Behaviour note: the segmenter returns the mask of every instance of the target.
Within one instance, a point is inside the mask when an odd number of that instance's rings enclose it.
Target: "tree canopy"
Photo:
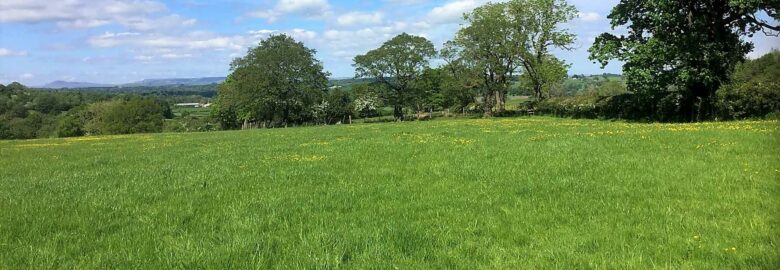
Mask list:
[[[473,69],[469,74],[478,76],[480,80],[484,115],[491,115],[495,107],[499,113],[505,109],[506,97],[511,79],[515,73],[522,73],[522,78],[532,86],[534,95],[538,101],[543,99],[547,90],[554,84],[559,84],[566,76],[567,65],[550,53],[551,48],[568,49],[576,37],[560,25],[576,17],[577,9],[562,0],[513,0],[505,3],[488,3],[465,15],[467,25],[458,31],[454,40],[445,44],[444,54],[450,64]]]
[[[613,28],[626,26],[628,33],[623,35],[601,34],[590,49],[591,58],[605,65],[611,60],[625,61],[623,69],[628,81],[628,89],[648,98],[647,103],[668,96],[668,91],[681,96],[680,115],[690,120],[702,119],[713,115],[713,97],[716,90],[728,80],[736,65],[744,60],[745,55],[753,49],[753,44],[743,38],[761,31],[776,35],[780,27],[760,18],[757,14],[764,12],[775,19],[779,19],[780,2],[775,0],[710,0],[706,1],[622,0],[612,10],[609,16]]]
[[[437,55],[432,43],[423,37],[410,35],[406,33],[402,33],[386,42],[376,49],[370,51],[365,54],[356,56],[353,65],[356,70],[356,77],[360,78],[367,77],[376,79],[381,83],[386,85],[392,92],[390,102],[394,108],[394,117],[398,120],[403,120],[403,105],[407,102],[415,81],[429,65],[429,59]]]
[[[318,103],[327,88],[327,72],[323,71],[322,63],[315,58],[315,50],[306,47],[285,34],[272,36],[260,42],[259,46],[249,49],[246,56],[235,59],[231,64],[231,73],[218,89],[217,108],[221,121],[241,121],[245,124],[255,124],[259,122],[266,126],[287,125],[306,121],[313,118],[313,106]]]

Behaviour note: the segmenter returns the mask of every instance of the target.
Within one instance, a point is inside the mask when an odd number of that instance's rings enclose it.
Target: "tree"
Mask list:
[[[366,83],[363,83],[352,86],[352,91],[354,98],[354,108],[358,116],[365,118],[376,116],[378,115],[377,109],[381,106],[380,94],[380,90],[374,85]]]
[[[468,25],[457,32],[454,40],[445,44],[448,57],[454,56],[458,57],[457,61],[463,64],[479,78],[482,97],[483,111],[484,116],[493,116],[493,108],[497,107],[499,112],[503,110],[510,79],[519,66],[518,58],[523,44],[518,35],[513,34],[514,28],[511,24],[510,18],[507,17],[507,7],[505,3],[489,3],[475,9],[471,13],[464,15]]]
[[[716,105],[718,109],[720,117],[727,119],[738,119],[754,117],[764,117],[771,113],[780,116],[780,80],[780,51],[775,50],[759,58],[747,61],[738,65],[731,77],[731,82],[722,86],[716,93],[717,100]]]
[[[523,75],[533,86],[534,95],[537,100],[541,100],[546,97],[545,93],[555,84],[559,84],[565,79],[568,65],[551,54],[550,50],[554,48],[570,50],[576,36],[565,29],[560,28],[560,25],[574,19],[577,15],[577,9],[563,0],[515,0],[507,2],[508,17],[514,30],[514,35],[518,35],[522,41],[524,49],[520,51],[521,55],[518,59],[523,67]]]
[[[380,47],[370,51],[365,54],[356,56],[353,65],[356,69],[356,78],[373,78],[385,85],[392,91],[389,101],[393,107],[396,120],[403,120],[403,106],[407,102],[415,81],[429,65],[429,59],[435,56],[436,52],[432,43],[424,38],[403,33],[386,42]]]
[[[537,100],[542,100],[550,96],[563,93],[553,93],[553,89],[557,89],[563,92],[563,83],[567,76],[567,72],[569,65],[551,55],[542,56],[542,60],[531,60],[527,65],[528,67],[524,69],[525,73],[521,74],[520,79],[524,85],[530,86],[533,97]],[[525,62],[525,60],[520,61]]]
[[[444,99],[442,91],[443,81],[442,70],[438,68],[426,68],[423,72],[417,79],[415,83],[414,92],[411,96],[411,102],[418,113],[428,110],[431,111],[436,107],[443,107],[447,105],[447,103]]]
[[[244,122],[245,127],[261,121],[267,127],[279,125],[283,126],[300,123],[313,119],[313,108],[321,99],[326,90],[328,73],[323,70],[322,63],[314,57],[315,50],[307,48],[301,43],[288,36],[282,34],[272,36],[260,42],[259,46],[250,48],[246,56],[234,60],[231,64],[231,73],[225,81],[218,89],[217,108],[226,114],[221,120],[231,119],[229,113],[234,113],[237,120]],[[223,128],[236,125],[222,124]]]
[[[563,0],[514,0],[504,3],[488,3],[465,15],[468,25],[458,31],[454,40],[444,46],[453,55],[458,55],[462,62],[467,62],[466,66],[478,71],[481,78],[482,101],[485,116],[491,116],[495,107],[501,113],[504,109],[510,81],[515,72],[522,71],[524,79],[533,87],[535,99],[540,100],[545,97],[545,90],[563,81],[566,75],[567,65],[553,56],[550,51],[553,48],[568,49],[574,40],[574,35],[558,27],[576,16],[577,10]]]
[[[672,94],[683,96],[680,105],[681,120],[699,120],[713,115],[713,99],[715,91],[728,80],[735,67],[754,46],[741,37],[750,36],[759,31],[775,35],[780,31],[780,25],[769,23],[756,15],[763,11],[775,19],[779,19],[780,2],[773,0],[712,0],[708,1],[622,0],[612,10],[609,16],[613,27],[624,26],[628,28],[628,34],[617,36],[607,33],[601,34],[590,49],[590,58],[604,65],[614,59],[625,62],[623,68],[629,90],[642,96],[649,102],[654,102]]]
[[[142,133],[157,132],[161,132],[163,127],[163,108],[153,99],[136,97],[132,97],[127,100],[120,99],[111,101],[98,102],[89,105],[83,115],[85,122],[82,132],[93,135]]]
[[[451,100],[463,114],[468,106],[476,102],[476,98],[479,94],[482,78],[481,72],[474,67],[474,62],[464,58],[462,52],[462,48],[453,41],[448,41],[445,45],[440,54],[442,58],[447,63],[440,67],[443,71],[442,76],[444,93],[446,98]]]
[[[330,89],[325,99],[327,105],[325,109],[325,113],[328,119],[327,123],[338,122],[345,123],[348,118],[351,117],[354,107],[352,99],[348,93],[338,88]]]
[[[56,137],[73,137],[80,136],[84,135],[83,124],[81,120],[78,116],[70,114],[65,114],[58,119],[56,129]]]

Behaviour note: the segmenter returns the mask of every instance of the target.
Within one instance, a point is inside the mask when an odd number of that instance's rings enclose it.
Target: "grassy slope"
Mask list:
[[[461,120],[184,134],[164,134],[0,142],[0,268],[245,268],[322,268],[333,267],[422,269],[430,267],[481,268],[729,268],[750,267],[776,269],[780,266],[780,179],[778,122],[740,122],[692,124],[638,124],[536,117],[511,119]]]

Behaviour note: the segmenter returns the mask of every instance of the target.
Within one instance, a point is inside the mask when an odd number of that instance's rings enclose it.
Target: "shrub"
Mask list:
[[[89,106],[85,113],[86,122],[84,128],[87,134],[119,134],[138,133],[161,132],[163,128],[163,108],[155,100],[146,98],[132,98],[128,100],[118,100],[94,103]]]
[[[74,115],[65,114],[58,119],[56,130],[56,137],[73,137],[80,136],[84,135],[83,124],[81,120],[78,116]]]
[[[774,82],[749,82],[745,83],[738,83],[725,86],[718,90],[717,95],[717,101],[716,105],[720,116],[727,119],[760,118],[774,112],[780,112],[780,83]]]

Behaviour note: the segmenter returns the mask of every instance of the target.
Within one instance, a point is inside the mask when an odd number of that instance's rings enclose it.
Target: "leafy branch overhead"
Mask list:
[[[623,68],[628,80],[628,87],[638,93],[648,95],[673,89],[680,89],[681,102],[684,109],[681,113],[693,119],[703,115],[712,115],[714,93],[722,85],[727,82],[736,65],[744,60],[745,55],[753,49],[753,43],[742,39],[761,32],[777,36],[780,27],[775,20],[773,24],[757,16],[762,12],[777,20],[780,1],[770,0],[665,1],[661,0],[622,0],[609,15],[613,28],[625,27],[629,33],[617,36],[609,33],[601,34],[590,49],[591,59],[605,65],[614,60],[625,62]]]

